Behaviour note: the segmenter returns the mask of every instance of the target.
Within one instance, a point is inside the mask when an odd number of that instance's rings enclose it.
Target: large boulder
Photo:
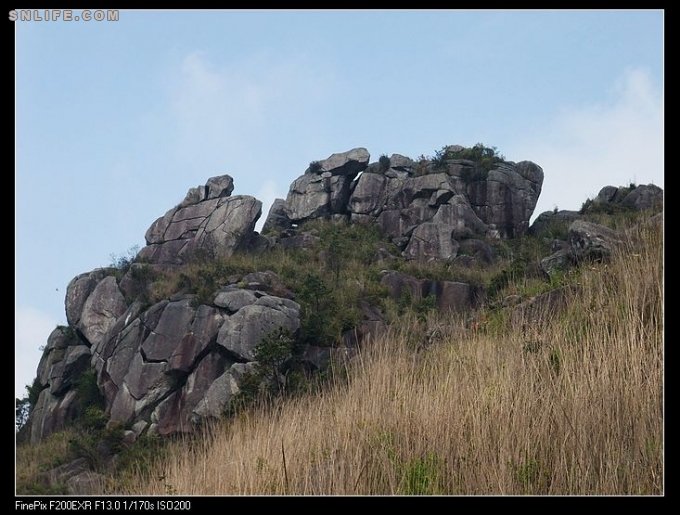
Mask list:
[[[663,190],[657,186],[652,184],[647,185],[642,185],[638,186],[628,193],[621,203],[625,206],[639,211],[644,210],[661,209],[663,205]]]
[[[547,211],[543,212],[534,220],[529,229],[529,233],[535,236],[554,236],[558,233],[566,232],[570,224],[575,221],[584,218],[578,211],[563,210],[558,211]]]
[[[349,209],[354,214],[365,214],[378,215],[383,206],[385,186],[388,180],[384,175],[373,173],[363,173],[359,178],[352,194],[349,200]]]
[[[529,227],[529,220],[535,207],[542,188],[543,172],[539,166],[529,161],[523,161],[516,164],[508,162],[499,164],[485,175],[481,175],[479,180],[470,181],[467,185],[467,195],[473,208],[481,220],[501,237],[506,238],[518,237],[526,233]]]
[[[111,270],[101,268],[93,271],[78,275],[69,282],[65,298],[65,308],[67,321],[70,326],[76,326],[80,320],[81,314],[86,301],[99,282],[106,276],[111,274]]]
[[[103,337],[116,321],[127,309],[124,297],[120,291],[114,276],[108,276],[98,283],[85,302],[78,322],[76,326],[90,345],[98,345]]]
[[[353,176],[333,175],[329,172],[318,174],[309,173],[298,178],[291,185],[286,201],[285,214],[291,222],[297,223],[314,218],[326,218],[333,214],[344,212],[350,195],[350,187]]]
[[[254,304],[243,307],[227,319],[220,329],[217,339],[217,343],[225,348],[237,361],[253,361],[255,357],[255,350],[257,346],[266,336],[279,329],[284,329],[293,334],[300,328],[300,305],[291,300],[270,296],[262,296]]]
[[[262,229],[262,233],[264,234],[284,231],[290,229],[292,224],[286,213],[286,203],[284,199],[275,199],[271,206],[267,217]]]
[[[210,178],[205,186],[190,189],[183,201],[154,222],[147,231],[145,237],[147,244],[140,252],[138,257],[148,262],[158,264],[180,264],[198,252],[206,253],[211,256],[230,256],[234,252],[248,246],[252,239],[255,225],[261,214],[262,203],[250,195],[230,196],[233,190],[233,179],[227,175]]]
[[[324,160],[316,162],[316,170],[312,170],[310,166],[305,173],[319,173],[328,172],[334,175],[338,175],[354,177],[368,166],[370,155],[366,148],[360,147],[341,153],[335,153]]]
[[[333,215],[346,213],[351,193],[352,181],[359,173],[367,168],[370,156],[367,150],[363,148],[357,148],[346,152],[333,154],[324,160],[315,162],[299,177],[291,184],[285,204],[284,215],[293,223],[299,223],[309,219],[318,218],[329,218]]]
[[[569,243],[571,247],[572,256],[575,261],[590,260],[601,261],[610,258],[614,250],[621,242],[621,236],[615,231],[604,226],[580,220],[571,223],[569,230]]]
[[[458,243],[453,237],[456,228],[450,225],[441,223],[431,223],[427,222],[417,226],[413,232],[409,243],[404,252],[405,258],[419,261],[448,260],[455,258],[459,247]]]

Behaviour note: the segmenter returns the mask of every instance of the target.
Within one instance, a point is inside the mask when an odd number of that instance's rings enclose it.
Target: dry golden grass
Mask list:
[[[172,444],[167,457],[154,465],[150,474],[138,474],[121,493],[139,494],[485,494],[663,494],[663,454],[662,235],[658,227],[633,230],[629,244],[609,265],[593,265],[579,275],[577,287],[567,294],[567,307],[559,312],[545,312],[525,320],[481,314],[474,330],[457,318],[406,319],[379,340],[365,346],[364,353],[323,392],[286,399],[216,425],[198,445]]]

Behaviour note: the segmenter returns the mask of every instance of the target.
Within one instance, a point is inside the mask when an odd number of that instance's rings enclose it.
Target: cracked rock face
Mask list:
[[[105,399],[106,410],[112,422],[128,425],[142,432],[145,428],[163,435],[190,431],[206,417],[220,417],[228,406],[232,396],[238,393],[240,380],[254,365],[254,349],[269,333],[282,329],[295,333],[300,326],[300,307],[297,303],[267,292],[281,288],[280,279],[270,271],[245,275],[240,282],[245,288],[229,285],[216,292],[213,303],[197,305],[195,296],[191,295],[164,300],[144,309],[136,301],[126,307],[113,275],[101,278],[98,271],[77,277],[71,284],[99,279],[99,283],[83,288],[71,287],[67,305],[82,306],[82,314],[75,308],[71,311],[81,328],[80,334],[70,328],[57,328],[50,336],[38,369],[38,379],[42,390],[31,416],[31,440],[36,442],[62,427],[77,414],[77,392],[75,386],[80,375],[91,368],[97,372],[97,384]],[[90,294],[82,302],[83,290]]]
[[[68,284],[65,306],[69,328],[58,328],[51,335],[38,368],[38,380],[41,391],[31,417],[30,434],[34,442],[63,427],[78,414],[77,383],[84,372],[93,371],[111,421],[129,425],[136,436],[146,430],[166,435],[190,430],[205,417],[220,417],[238,391],[243,376],[253,369],[257,345],[271,332],[283,329],[295,334],[300,326],[300,307],[278,277],[271,272],[261,271],[243,276],[238,283],[217,286],[209,301],[199,302],[195,295],[177,295],[148,306],[136,291],[132,272],[143,270],[131,268],[119,282],[114,269],[99,269],[76,277]],[[236,251],[264,251],[274,244],[286,249],[310,246],[319,237],[296,229],[298,224],[318,218],[377,224],[408,259],[425,261],[461,259],[491,262],[495,256],[484,239],[524,235],[541,189],[544,172],[532,162],[502,162],[487,172],[471,161],[454,159],[438,164],[428,161],[417,162],[398,154],[371,164],[366,148],[355,148],[314,163],[292,184],[286,199],[278,199],[271,208],[264,227],[272,236],[263,237],[254,231],[263,204],[247,194],[233,196],[233,180],[228,174],[209,178],[205,185],[189,189],[183,200],[151,224],[145,235],[147,245],[140,252],[135,267],[147,266],[169,271],[197,256],[205,258],[229,257]],[[478,301],[477,291],[463,283],[422,281],[392,273],[383,280],[392,292],[408,291],[415,296],[435,295],[439,309],[467,309]],[[572,242],[586,253],[606,251],[604,239],[591,228],[579,232]],[[626,196],[626,203],[641,207],[658,203],[659,193],[650,187]],[[368,317],[354,333],[370,333],[383,322]],[[311,367],[331,358],[313,349],[309,351]]]
[[[375,223],[403,251],[406,258],[423,261],[434,259],[447,260],[456,258],[459,244],[469,238],[510,238],[525,235],[542,186],[543,170],[531,161],[497,163],[492,170],[483,170],[475,162],[461,159],[451,159],[437,166],[427,160],[418,164],[404,156],[394,154],[386,161],[369,164],[366,149],[354,149],[342,154],[336,154],[310,168],[292,183],[286,201],[279,199],[271,209],[265,225],[270,232],[285,232],[293,225],[317,218],[333,219],[346,216],[354,223]]]
[[[261,215],[262,203],[253,197],[244,195],[230,197],[233,187],[233,179],[227,175],[210,178],[205,186],[190,189],[183,202],[170,210],[150,226],[145,235],[147,246],[140,251],[139,257],[151,263],[164,264],[180,264],[198,251],[217,256],[230,256],[234,252],[245,247],[253,237],[255,224]]]

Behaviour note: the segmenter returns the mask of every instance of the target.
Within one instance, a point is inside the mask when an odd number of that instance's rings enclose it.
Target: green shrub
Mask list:
[[[128,271],[130,267],[135,261],[136,256],[139,251],[139,245],[134,245],[128,249],[126,253],[118,255],[116,254],[110,254],[111,264],[110,262],[110,267],[116,269],[116,277],[119,279]]]
[[[409,495],[435,495],[441,493],[442,489],[441,480],[443,466],[443,462],[434,452],[428,452],[425,456],[414,458],[401,465],[401,469],[402,475],[400,489],[402,494]]]
[[[386,155],[385,154],[381,155],[378,162],[379,164],[379,169],[382,173],[386,171],[390,168],[391,164],[390,158]]]
[[[435,152],[435,156],[431,159],[435,168],[441,169],[446,167],[448,160],[457,159],[469,160],[475,162],[483,171],[487,172],[494,168],[496,165],[505,161],[505,157],[499,153],[496,147],[488,147],[481,143],[478,143],[472,147],[458,150],[453,150],[451,146],[446,146]],[[481,174],[478,176],[470,176],[468,180],[478,180],[482,177],[487,178]]]
[[[310,173],[317,174],[321,172],[322,168],[321,162],[317,161],[313,161],[309,163],[308,173]]]
[[[85,413],[87,409],[91,407],[103,410],[105,406],[105,400],[99,389],[97,382],[97,378],[95,370],[91,369],[86,369],[75,381],[75,385],[76,393],[81,413]]]

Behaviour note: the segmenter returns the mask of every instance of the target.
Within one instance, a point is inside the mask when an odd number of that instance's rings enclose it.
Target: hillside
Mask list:
[[[661,488],[662,258],[661,189],[651,186],[606,187],[579,212],[547,212],[528,226],[544,180],[541,168],[532,162],[509,163],[493,149],[480,145],[470,148],[450,146],[417,161],[395,154],[372,163],[366,149],[356,149],[313,162],[269,212],[262,234],[253,231],[262,206],[253,196],[232,196],[233,178],[221,175],[188,192],[184,200],[151,225],[141,252],[73,279],[66,294],[67,327],[57,327],[47,343],[36,379],[18,410],[18,440],[17,489],[19,493],[406,493],[659,493]]]

